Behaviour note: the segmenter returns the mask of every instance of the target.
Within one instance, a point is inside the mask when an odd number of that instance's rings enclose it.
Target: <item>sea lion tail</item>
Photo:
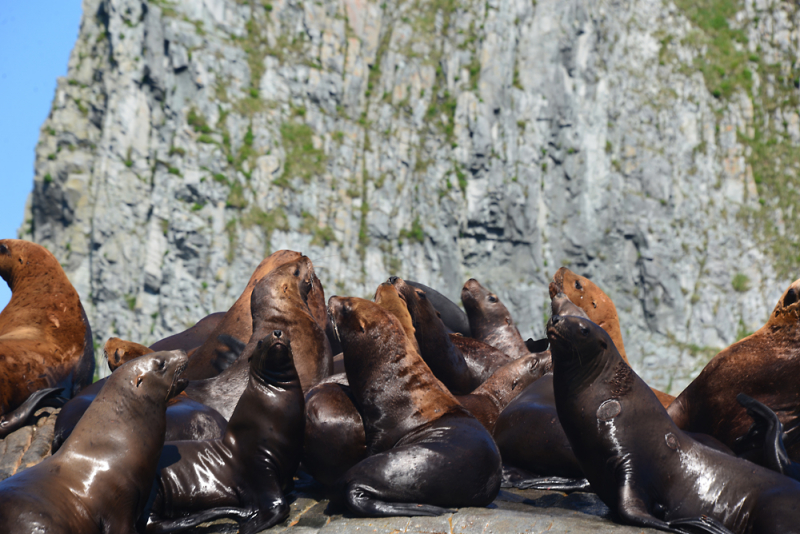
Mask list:
[[[350,484],[346,492],[346,501],[351,510],[369,517],[410,516],[437,516],[449,513],[454,513],[456,511],[432,505],[413,503],[379,501],[377,493],[374,489],[362,484]]]

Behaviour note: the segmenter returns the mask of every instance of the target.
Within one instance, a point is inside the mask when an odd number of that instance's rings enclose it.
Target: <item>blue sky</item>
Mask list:
[[[66,75],[69,55],[77,38],[81,15],[81,0],[0,0],[0,197],[3,203],[0,213],[0,238],[17,238],[16,232],[22,222],[25,200],[32,189],[33,177],[34,149],[38,140],[40,127],[48,115],[55,90],[57,77]],[[10,292],[6,284],[0,281],[0,309],[4,308],[10,298]]]

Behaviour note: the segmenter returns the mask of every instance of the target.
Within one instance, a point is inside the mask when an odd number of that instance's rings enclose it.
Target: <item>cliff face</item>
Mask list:
[[[552,0],[429,0],[378,2],[363,0],[185,1],[84,0],[84,18],[66,78],[59,81],[51,115],[42,128],[34,185],[20,237],[46,244],[60,259],[83,298],[98,344],[113,334],[148,344],[234,302],[261,257],[283,247],[309,254],[328,293],[367,296],[392,273],[438,287],[457,301],[463,281],[473,276],[498,293],[513,312],[524,335],[542,336],[548,307],[547,282],[561,264],[592,278],[617,302],[631,364],[654,386],[678,392],[715,351],[762,324],[786,285],[797,275],[794,147],[800,140],[794,60],[798,49],[796,8],[786,3],[714,0],[699,2]]]

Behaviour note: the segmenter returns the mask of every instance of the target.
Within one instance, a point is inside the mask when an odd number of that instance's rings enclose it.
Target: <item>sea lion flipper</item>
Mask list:
[[[369,517],[408,516],[436,516],[456,512],[438,506],[414,503],[388,502],[380,500],[375,490],[367,485],[355,483],[348,486],[346,493],[347,504],[352,510]]]
[[[783,439],[783,426],[776,413],[767,406],[743,393],[739,393],[736,400],[746,409],[748,414],[754,421],[747,434],[740,439],[744,442],[756,440],[761,442],[763,466],[797,480],[800,473],[800,465],[795,464],[787,453]]]
[[[549,339],[545,338],[539,340],[535,340],[530,338],[525,341],[525,344],[529,352],[534,353],[538,353],[543,352],[547,350],[549,346]]]
[[[49,399],[56,396],[64,390],[63,387],[40,389],[32,394],[16,410],[0,415],[0,439],[2,439],[12,432],[25,425],[30,416],[40,407],[45,406],[60,407],[64,402],[50,401]]]
[[[584,491],[590,489],[590,484],[586,478],[567,478],[554,476],[548,477],[535,477],[523,480],[514,481],[513,486],[519,489],[527,489],[546,490],[567,492],[574,491]]]
[[[704,532],[710,534],[733,534],[730,530],[713,518],[706,516],[701,517],[680,519],[668,522],[668,524],[676,532],[687,533]],[[692,527],[687,529],[681,527]]]
[[[187,529],[209,521],[225,518],[233,519],[241,521],[248,520],[254,515],[252,510],[232,507],[218,507],[175,519],[155,519],[152,515],[147,525],[147,534],[166,534]]]

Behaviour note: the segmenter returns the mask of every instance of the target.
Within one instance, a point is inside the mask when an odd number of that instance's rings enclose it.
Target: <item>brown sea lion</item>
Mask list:
[[[624,523],[672,532],[800,533],[800,482],[700,444],[677,427],[652,391],[621,357],[608,333],[585,318],[553,315],[546,326],[554,364],[553,382],[558,415],[584,473],[599,496]]]
[[[682,430],[708,433],[738,452],[743,452],[736,442],[737,438],[746,434],[752,422],[745,409],[736,402],[736,394],[743,393],[770,407],[787,428],[796,427],[800,422],[797,418],[800,407],[800,384],[792,378],[800,375],[800,280],[792,283],[780,299],[765,325],[753,334],[733,344],[716,355],[668,408],[668,413]],[[800,460],[800,439],[787,444],[788,453],[794,461]]]
[[[419,346],[416,339],[416,331],[413,325],[413,321],[406,305],[405,301],[400,295],[396,287],[387,281],[378,286],[374,298],[374,302],[394,315],[400,322],[409,340],[414,348],[419,352]]]
[[[507,309],[497,296],[485,288],[476,279],[470,279],[462,286],[461,299],[469,319],[470,329],[473,337],[494,347],[514,359],[525,356],[530,353],[527,346]]]
[[[229,421],[223,439],[166,443],[157,477],[158,489],[147,529],[148,533],[162,533],[185,529],[216,518],[225,517],[235,518],[241,525],[239,533],[251,534],[268,528],[283,520],[290,511],[283,493],[299,464],[303,438],[304,404],[299,379],[293,363],[290,340],[278,329],[257,343],[250,362],[248,383]]]
[[[218,375],[219,371],[213,364],[219,352],[225,352],[225,343],[219,340],[219,336],[225,334],[242,341],[248,341],[252,335],[253,319],[251,315],[251,294],[259,280],[281,265],[299,259],[302,255],[298,252],[286,250],[281,250],[272,254],[261,262],[252,275],[240,297],[226,313],[224,319],[216,326],[203,344],[199,346],[193,355],[185,372],[187,380],[196,380],[208,378]]]
[[[34,392],[42,389],[63,388],[66,398],[74,396],[91,383],[95,367],[91,330],[79,297],[56,258],[41,245],[21,240],[6,239],[0,241],[0,275],[7,282],[12,293],[11,299],[0,315],[0,418],[8,414],[0,431],[5,435],[21,425],[36,408],[29,403],[22,408],[25,413],[9,414],[20,407]]]
[[[549,288],[551,299],[558,293],[563,293],[576,305],[584,311],[589,319],[608,332],[623,359],[628,362],[622,337],[620,324],[616,308],[613,302],[599,287],[586,277],[580,276],[565,267],[561,267],[555,274]],[[663,406],[668,407],[676,397],[658,390],[653,389]]]
[[[388,280],[397,290],[400,296],[405,302],[415,330],[415,336],[420,350],[419,353],[436,377],[454,394],[468,394],[476,388],[508,360],[500,362],[479,356],[473,361],[467,361],[466,356],[475,353],[464,353],[455,345],[434,308],[423,291],[407,284],[400,277],[392,277]]]
[[[139,357],[156,351],[140,344],[115,337],[110,337],[104,345],[104,354],[109,368],[112,372],[126,362]],[[180,350],[178,349],[168,349],[171,350]]]
[[[180,390],[179,374],[188,359],[182,351],[149,354],[130,362],[113,373],[69,438],[58,452],[43,461],[0,483],[0,532],[40,532],[72,534],[131,533],[147,502],[165,436],[165,413],[168,400]]]
[[[274,330],[282,330],[291,339],[295,365],[304,393],[332,373],[333,361],[331,349],[324,331],[311,314],[307,301],[315,276],[312,263],[307,257],[301,256],[297,259],[283,264],[259,280],[251,294],[252,335],[241,355],[233,365],[218,376],[209,379],[190,382],[186,389],[187,396],[215,409],[227,419],[230,417],[247,383],[249,359],[256,347],[258,342]]]
[[[434,376],[407,338],[401,324],[391,313],[364,299],[332,297],[329,302],[329,310],[344,350],[347,377],[359,410],[363,415],[368,457],[347,471],[341,478],[341,489],[348,507],[356,513],[371,516],[406,515],[440,515],[450,506],[485,506],[492,502],[499,491],[501,468],[499,453],[490,435],[476,419],[466,411]]]

